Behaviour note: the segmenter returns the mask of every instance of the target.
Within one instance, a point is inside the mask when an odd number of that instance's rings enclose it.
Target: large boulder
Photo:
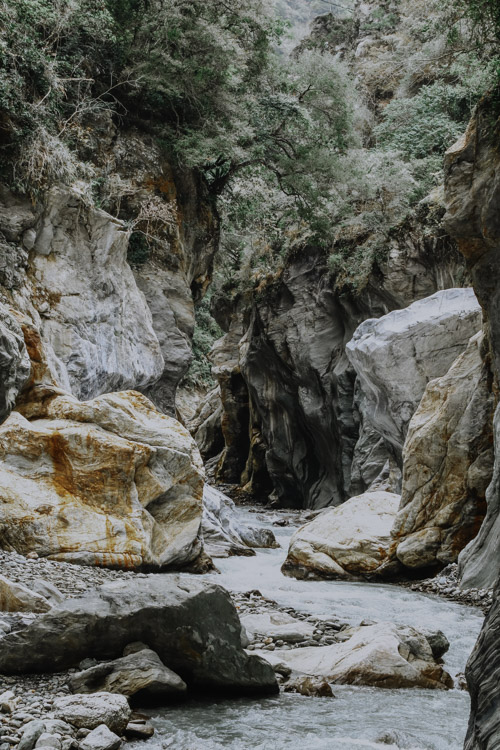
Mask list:
[[[67,600],[40,617],[23,630],[10,633],[0,640],[0,674],[21,674],[34,672],[59,671],[78,664],[83,658],[112,659],[121,656],[126,645],[136,641],[144,643],[157,653],[162,662],[184,680],[190,690],[209,688],[212,692],[245,693],[276,693],[277,685],[272,667],[257,657],[246,654],[241,645],[241,625],[228,593],[219,586],[181,576],[164,576],[153,575],[137,580],[107,584],[79,599]]]
[[[201,553],[200,528],[202,515],[203,467],[197,447],[190,435],[176,420],[160,413],[146,397],[133,391],[104,395],[84,403],[50,386],[35,386],[28,401],[18,407],[24,413],[14,412],[0,428],[0,495],[0,545],[20,553],[35,552],[41,556],[64,561],[124,567],[150,566],[163,567],[181,567],[194,561]]]
[[[387,565],[391,543],[391,530],[400,500],[399,495],[383,491],[372,491],[350,499],[337,508],[325,510],[314,519],[297,530],[291,539],[287,557],[282,569],[286,573],[299,577],[315,575],[328,578],[370,578],[376,576]]]
[[[282,662],[295,672],[324,678],[330,683],[364,685],[385,688],[408,688],[412,687],[442,689],[453,688],[453,679],[434,658],[431,647],[426,637],[414,628],[387,623],[379,623],[374,625],[352,628],[349,639],[344,642],[322,647],[308,647],[270,653],[266,651],[256,652],[272,663]]]
[[[202,530],[205,550],[212,557],[227,557],[231,555],[251,555],[255,554],[252,548],[267,547],[274,547],[278,546],[273,532],[269,529],[245,525],[238,519],[236,507],[231,499],[218,490],[206,484],[204,489]]]
[[[346,353],[357,374],[363,394],[366,413],[373,427],[392,445],[400,458],[409,423],[430,380],[444,375],[458,355],[464,351],[470,338],[479,331],[481,324],[481,309],[472,288],[439,291],[429,297],[415,302],[406,308],[391,312],[378,319],[367,320],[358,327],[346,348]]]
[[[6,419],[14,407],[18,395],[29,378],[31,368],[30,361],[25,345],[23,333],[19,323],[6,306],[0,303],[0,423]]]
[[[481,355],[482,333],[471,339],[467,349],[454,363],[446,375],[429,383],[420,404],[411,421],[403,452],[404,468],[401,504],[392,533],[397,545],[396,554],[401,563],[409,568],[421,568],[454,562],[465,545],[477,534],[485,513],[485,493],[491,477],[493,461],[492,433],[493,401],[490,372]]]

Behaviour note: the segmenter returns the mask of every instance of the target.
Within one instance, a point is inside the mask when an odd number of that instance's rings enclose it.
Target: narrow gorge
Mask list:
[[[268,0],[0,0],[0,750],[284,750],[301,746],[311,750],[500,750],[500,406],[500,15],[497,0]]]

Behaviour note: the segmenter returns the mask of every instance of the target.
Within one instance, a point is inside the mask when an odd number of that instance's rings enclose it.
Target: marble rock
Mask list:
[[[469,340],[481,327],[481,309],[472,288],[440,290],[429,297],[412,303],[409,307],[391,312],[377,319],[366,320],[357,328],[346,348],[347,355],[358,376],[368,417],[375,428],[396,450],[400,458],[409,423],[430,380],[444,375],[454,361],[465,349]]]
[[[396,546],[396,556],[404,566],[414,569],[455,562],[464,546],[476,536],[485,514],[485,493],[491,477],[493,464],[492,425],[494,404],[490,386],[490,372],[481,355],[482,334],[477,334],[471,340],[466,350],[454,363],[446,375],[429,383],[420,404],[411,421],[403,452],[404,466],[401,503],[392,532]]]
[[[34,612],[39,613],[48,611],[51,605],[45,597],[23,585],[10,580],[4,576],[0,574],[0,611],[5,612]]]
[[[127,655],[119,659],[102,663],[71,676],[68,683],[74,693],[84,693],[105,692],[122,694],[129,697],[134,696],[135,701],[147,702],[153,699],[166,698],[170,696],[182,696],[188,690],[185,682],[177,675],[165,666],[155,652],[148,648],[144,648],[139,651]]]
[[[270,662],[280,659],[296,673],[325,678],[330,683],[374,686],[384,688],[407,688],[411,687],[439,689],[447,689],[453,687],[453,681],[451,677],[435,659],[429,643],[423,634],[409,626],[398,626],[391,623],[380,623],[373,625],[353,628],[349,639],[344,642],[327,646],[298,648],[280,652],[255,651]]]
[[[400,501],[399,495],[383,491],[372,491],[352,498],[336,508],[326,510],[297,530],[291,539],[287,557],[283,567],[283,572],[300,577],[311,575],[329,578],[352,578],[356,579],[376,576],[380,570],[388,561],[391,542],[390,534]]]
[[[41,320],[42,340],[51,347],[64,373],[64,380],[78,399],[89,399],[105,392],[143,387],[158,380],[164,370],[164,361],[159,342],[153,326],[151,313],[127,262],[128,232],[125,224],[101,210],[88,206],[77,188],[54,187],[47,193],[44,211],[36,227],[37,234],[30,271],[36,290],[36,306],[44,311]]]
[[[236,506],[231,499],[218,490],[205,484],[203,499],[203,509],[202,530],[205,550],[211,557],[227,557],[231,555],[254,555],[252,548],[270,548],[278,546],[273,533],[270,529],[262,528],[247,525],[238,518]]]
[[[78,728],[95,729],[103,724],[113,732],[120,734],[124,731],[131,715],[131,711],[126,696],[103,692],[99,692],[91,695],[81,694],[59,697],[54,700],[54,717],[66,722]]]
[[[179,567],[195,561],[201,553],[200,529],[202,513],[203,467],[197,447],[187,430],[174,419],[159,413],[146,397],[134,391],[107,394],[85,403],[52,387],[36,386],[28,402],[18,407],[24,413],[14,412],[0,428],[0,495],[0,538],[3,547],[24,554],[35,551],[39,556],[70,562],[132,568],[142,565],[161,567]]]
[[[26,628],[0,638],[0,674],[15,674],[62,670],[73,666],[90,657],[100,660],[120,658],[127,644],[140,641],[157,653],[162,663],[181,677],[191,690],[208,689],[214,693],[245,694],[273,694],[278,690],[274,672],[268,663],[244,651],[241,640],[241,623],[228,593],[220,587],[201,580],[171,574],[150,576],[107,584],[79,599],[68,599],[38,618]]]

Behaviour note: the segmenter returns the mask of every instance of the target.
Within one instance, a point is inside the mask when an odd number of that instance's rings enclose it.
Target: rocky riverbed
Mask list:
[[[450,699],[439,696],[444,691],[426,690],[399,691],[334,685],[334,692],[326,677],[299,679],[288,661],[304,655],[347,642],[357,629],[367,632],[389,620],[422,629],[442,630],[452,647],[443,659],[457,689],[463,687],[462,669],[481,622],[477,606],[487,607],[490,592],[461,592],[457,590],[454,567],[450,567],[435,579],[409,584],[411,591],[399,586],[338,582],[296,581],[283,577],[279,570],[291,532],[298,524],[310,519],[312,513],[270,511],[238,509],[239,521],[274,529],[282,548],[262,550],[253,557],[232,557],[217,561],[221,572],[207,574],[202,578],[221,584],[230,590],[233,603],[245,627],[247,653],[259,653],[273,663],[276,675],[282,687],[283,701],[308,699],[312,715],[321,710],[322,702],[337,697],[336,703],[358,705],[360,691],[369,691],[370,701],[387,707],[404,695],[405,710],[425,705],[465,711],[458,689],[449,691]],[[80,669],[90,666],[88,660],[77,667],[52,674],[14,675],[0,677],[2,700],[0,749],[46,747],[56,750],[90,750],[88,737],[93,730],[57,718],[56,702],[72,693],[68,683]],[[63,599],[78,599],[102,584],[124,585],[133,588],[137,583],[161,576],[170,581],[170,574],[147,575],[143,573],[95,568],[0,552],[2,574],[12,581],[33,589],[42,581],[59,591]],[[162,711],[154,713],[150,719],[136,717],[135,732],[123,730],[122,738],[131,741],[138,737],[151,735],[155,726],[158,735],[149,740],[152,749],[172,742],[182,750],[189,747],[212,748],[200,739],[197,723],[201,709],[198,703],[191,701],[166,710],[169,715],[181,716],[190,730],[178,737]],[[0,625],[5,633],[29,629],[42,613],[2,613]],[[289,710],[290,704],[278,706],[273,698],[226,705],[245,712],[248,705],[258,715],[263,706],[272,707],[272,711]],[[40,721],[44,729],[32,743],[33,727],[40,729]],[[254,747],[244,743],[240,745],[222,742],[221,747]],[[445,604],[445,598],[472,605],[464,608],[452,602]],[[302,703],[293,704],[301,716]],[[189,574],[181,574],[180,580],[194,578]]]

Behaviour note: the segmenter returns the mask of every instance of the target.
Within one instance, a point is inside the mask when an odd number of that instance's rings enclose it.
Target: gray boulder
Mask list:
[[[187,689],[186,683],[176,674],[166,667],[155,652],[147,647],[116,660],[99,664],[74,675],[70,678],[69,682],[71,689],[74,693],[92,693],[103,691],[135,697],[135,701],[148,702],[152,700],[169,696],[181,696],[185,694]]]
[[[357,329],[346,347],[346,353],[357,374],[362,392],[366,414],[373,427],[393,446],[400,460],[409,422],[419,403],[430,380],[445,375],[456,358],[465,350],[470,338],[478,332],[481,326],[481,309],[472,288],[440,291],[401,310],[396,310],[378,319],[365,320]]]
[[[131,711],[126,696],[118,695],[105,692],[101,692],[90,695],[76,695],[59,697],[54,700],[54,714],[56,718],[69,723],[75,727],[88,729],[92,730],[103,725],[113,732],[120,734],[125,730],[131,715]]]
[[[134,641],[142,641],[157,653],[163,663],[179,675],[191,689],[209,688],[214,692],[229,692],[233,694],[263,694],[276,693],[278,689],[273,670],[259,658],[245,653],[241,643],[241,624],[228,593],[219,586],[174,575],[156,575],[141,579],[107,584],[79,599],[70,599],[53,608],[23,630],[6,635],[0,641],[0,674],[15,674],[61,670],[77,664],[85,658],[112,659],[121,656],[126,645]]]
[[[122,743],[121,738],[111,731],[104,724],[99,726],[89,733],[80,743],[80,750],[118,750]]]

